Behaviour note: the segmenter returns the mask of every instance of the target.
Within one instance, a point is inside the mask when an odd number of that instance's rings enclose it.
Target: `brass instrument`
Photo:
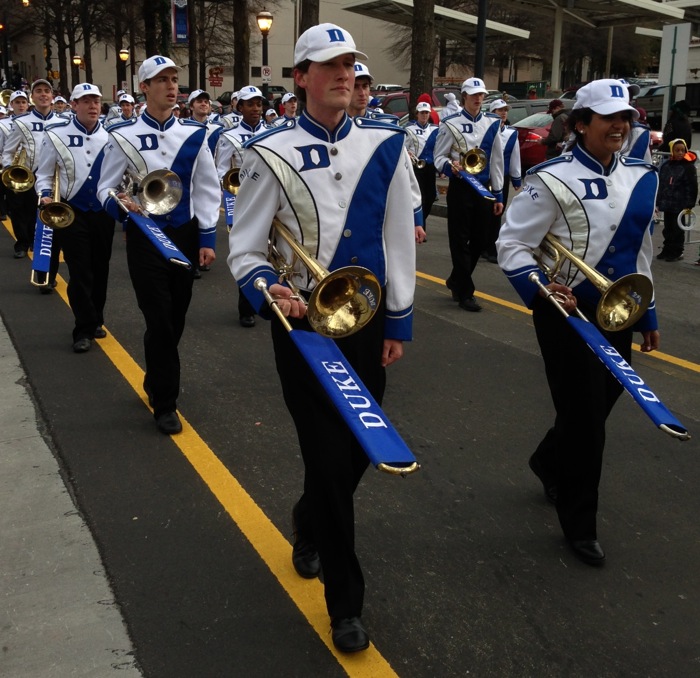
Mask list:
[[[425,167],[426,163],[424,160],[421,160],[417,157],[420,149],[420,143],[418,137],[412,130],[405,128],[407,136],[407,141],[406,145],[409,156],[412,163],[416,168],[421,169]]]
[[[22,147],[17,149],[11,165],[2,171],[1,179],[5,187],[15,192],[24,192],[33,188],[35,181],[35,177],[31,169],[27,164],[27,153],[26,149]]]
[[[138,198],[140,204],[145,214],[162,215],[169,213],[177,206],[181,199],[183,190],[182,182],[176,173],[167,169],[155,170],[143,176],[127,168],[125,175],[126,186],[125,191]]]
[[[470,174],[479,174],[484,170],[488,163],[488,159],[485,152],[482,148],[475,147],[460,155],[460,164],[465,171]]]
[[[419,159],[414,155],[411,153],[409,153],[410,158],[412,163],[416,168],[420,169],[425,168],[426,164],[425,160]]]
[[[227,171],[222,180],[222,188],[233,195],[237,194],[240,187],[240,168],[233,167]]]
[[[559,275],[565,259],[575,265],[578,269],[602,294],[596,310],[596,318],[601,327],[609,331],[619,331],[634,325],[646,311],[653,297],[653,286],[649,277],[636,273],[628,274],[613,282],[601,274],[561,244],[557,238],[548,233],[540,245],[540,254],[535,254],[535,259],[540,267],[551,281],[555,281]],[[551,267],[542,261],[542,254],[546,254],[554,262]]]
[[[307,317],[312,328],[321,335],[332,338],[339,338],[349,336],[361,329],[371,320],[379,305],[381,297],[381,286],[375,275],[366,268],[357,266],[346,266],[331,273],[307,252],[285,225],[275,218],[272,224],[270,251],[270,260],[281,272],[297,296],[300,292],[292,286],[289,280],[293,270],[293,263],[287,263],[274,246],[275,235],[283,239],[308,270],[317,283],[312,292],[307,305]]]
[[[4,89],[0,91],[0,105],[6,108],[8,107],[10,101],[10,97],[13,91],[14,90],[8,89]]]
[[[59,166],[56,164],[54,175],[52,197],[52,202],[43,204],[40,204],[38,215],[43,224],[50,228],[58,229],[67,227],[73,223],[75,216],[73,209],[67,203],[61,202],[60,187],[60,175]]]

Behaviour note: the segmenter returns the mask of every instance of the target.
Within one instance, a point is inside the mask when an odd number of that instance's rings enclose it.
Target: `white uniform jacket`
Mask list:
[[[77,119],[47,126],[41,148],[35,187],[40,197],[50,197],[52,193],[55,168],[59,167],[59,182],[62,196],[53,196],[56,201],[62,199],[78,209],[85,211],[99,211],[103,209],[97,197],[97,187],[105,154],[104,149],[110,139],[102,124],[98,122],[92,131],[88,131]]]
[[[98,198],[106,210],[116,219],[122,219],[124,215],[114,199],[109,196],[110,189],[117,191],[127,167],[141,176],[158,169],[169,169],[176,173],[182,182],[183,188],[182,198],[173,211],[163,216],[151,215],[154,222],[161,228],[168,226],[179,227],[197,216],[200,238],[200,247],[214,248],[221,196],[214,161],[206,139],[206,127],[200,123],[177,119],[172,115],[162,124],[149,115],[146,109],[141,116],[112,127],[109,132],[110,141],[106,148],[98,190]]]
[[[481,148],[485,153],[488,161],[481,173],[474,175],[481,184],[490,189],[498,202],[503,202],[502,192],[503,188],[504,166],[502,139],[500,132],[501,119],[496,115],[480,113],[474,118],[462,107],[459,113],[445,118],[441,120],[435,145],[435,165],[437,170],[449,177],[453,176],[450,161],[460,161],[460,155],[476,147]]]
[[[428,164],[434,164],[434,155],[435,143],[437,139],[438,127],[430,122],[423,126],[416,121],[411,121],[406,127],[407,133],[406,146],[408,151],[414,155],[417,159],[423,160]]]
[[[634,158],[641,159],[648,163],[651,163],[650,136],[650,128],[638,122],[633,122],[625,144],[622,150],[622,154]]]
[[[3,152],[4,146],[9,136],[12,129],[12,117],[7,117],[0,120],[0,158]]]
[[[239,124],[233,128],[224,130],[220,135],[216,152],[216,163],[218,175],[220,180],[232,168],[241,168],[243,160],[243,144],[257,134],[269,129],[262,121],[254,128],[241,120]]]
[[[257,136],[247,143],[231,233],[228,263],[234,276],[257,310],[263,306],[265,298],[252,286],[255,279],[262,275],[271,286],[279,277],[267,259],[270,226],[274,216],[281,220],[321,265],[332,271],[343,266],[356,265],[371,269],[385,288],[387,314],[385,336],[390,339],[411,340],[413,299],[415,284],[415,247],[411,186],[412,168],[403,145],[403,131],[398,127],[369,119],[345,117],[332,134],[304,112],[296,121]],[[297,264],[293,282],[303,290],[312,290],[316,283],[301,264]],[[278,241],[278,248],[289,261],[293,261],[289,247]]]
[[[35,173],[38,167],[39,159],[38,151],[41,147],[45,126],[61,119],[52,111],[45,116],[34,110],[13,118],[11,132],[3,148],[2,163],[4,167],[10,166],[16,151],[22,146],[27,152],[27,164]]]
[[[547,233],[551,233],[567,248],[612,281],[630,273],[641,273],[651,279],[652,240],[651,232],[658,181],[656,167],[616,153],[610,167],[605,168],[584,149],[576,144],[571,152],[541,164],[527,172],[524,188],[510,203],[497,243],[499,264],[528,307],[532,305],[539,288],[527,278],[532,271],[538,272],[543,284],[549,282],[536,264],[533,255]],[[562,282],[572,288],[576,297],[596,306],[601,294],[574,265],[567,262],[562,269]],[[654,300],[635,328],[640,331],[657,329]],[[544,256],[544,264],[551,265],[551,260]]]
[[[501,133],[503,147],[505,176],[509,176],[512,184],[514,188],[520,188],[522,185],[522,175],[520,149],[518,139],[517,129],[509,126],[503,126]]]

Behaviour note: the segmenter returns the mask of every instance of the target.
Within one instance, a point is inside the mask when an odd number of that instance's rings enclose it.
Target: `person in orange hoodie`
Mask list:
[[[697,176],[695,165],[697,157],[695,153],[689,150],[684,139],[677,138],[669,142],[671,156],[659,169],[659,187],[656,203],[657,209],[664,214],[664,225],[663,232],[664,240],[662,250],[656,259],[671,262],[680,261],[683,257],[685,234],[678,224],[678,217],[683,210],[693,208],[698,197]]]

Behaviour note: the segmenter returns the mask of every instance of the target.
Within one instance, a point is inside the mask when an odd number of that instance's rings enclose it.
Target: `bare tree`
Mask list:
[[[435,0],[414,0],[414,7],[412,27],[410,88],[410,105],[412,110],[414,109],[418,98],[422,92],[430,92],[432,88],[435,57],[435,21],[434,14]]]

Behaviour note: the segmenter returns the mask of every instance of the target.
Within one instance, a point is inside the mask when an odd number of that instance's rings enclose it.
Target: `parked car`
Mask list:
[[[375,95],[379,93],[384,93],[397,91],[401,91],[405,88],[403,86],[396,84],[387,84],[381,83],[373,86],[372,93]]]
[[[272,101],[283,96],[288,91],[282,86],[268,85],[268,92],[269,100]],[[232,91],[225,91],[215,99],[225,107],[230,107]],[[262,90],[262,84],[258,87]]]
[[[508,118],[509,124],[514,125],[520,121],[528,117],[538,113],[546,113],[551,99],[526,99],[522,100],[516,100],[509,103],[509,109]],[[569,108],[573,105],[573,101],[564,101],[565,107]]]
[[[529,116],[512,125],[518,132],[518,139],[521,157],[521,166],[523,173],[532,167],[546,160],[546,148],[543,144],[539,143],[541,139],[546,137],[549,133],[553,119],[551,115],[545,112],[540,112]],[[662,132],[651,130],[650,149],[655,159],[655,151],[661,147],[662,141]]]
[[[380,108],[386,113],[390,113],[400,118],[410,113],[409,108],[409,102],[410,90],[406,89],[402,89],[401,91],[384,93],[378,92],[375,97],[380,100]],[[452,92],[456,94],[459,101],[460,88],[453,86],[432,87],[431,93],[432,105],[434,109],[439,111],[445,105],[446,101],[444,97],[447,92]]]

